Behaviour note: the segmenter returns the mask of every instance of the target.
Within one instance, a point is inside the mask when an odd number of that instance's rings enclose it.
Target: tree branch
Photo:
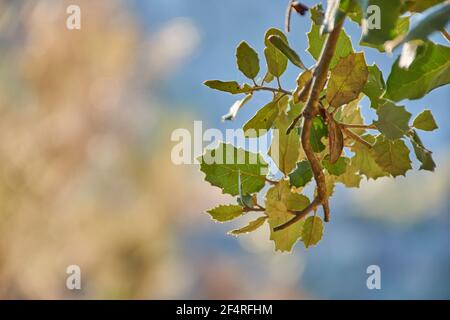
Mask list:
[[[284,229],[290,226],[303,218],[307,215],[312,211],[317,208],[317,206],[321,204],[320,198],[316,197],[304,210],[300,211],[296,211],[292,212],[295,216],[295,217],[283,224],[274,228],[274,232],[279,231]]]
[[[323,169],[312,148],[310,142],[310,134],[313,120],[319,111],[319,102],[320,94],[326,83],[331,60],[335,52],[337,41],[343,26],[344,19],[342,19],[335,27],[333,31],[329,33],[317,65],[314,71],[312,80],[310,93],[303,114],[304,120],[301,141],[306,156],[311,166],[317,186],[317,199],[322,205],[324,212],[324,220],[329,222],[330,212],[327,191]]]

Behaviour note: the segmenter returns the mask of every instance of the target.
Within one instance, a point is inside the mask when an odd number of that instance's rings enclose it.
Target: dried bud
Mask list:
[[[292,8],[298,13],[303,16],[309,8],[303,4],[297,1],[292,4]]]

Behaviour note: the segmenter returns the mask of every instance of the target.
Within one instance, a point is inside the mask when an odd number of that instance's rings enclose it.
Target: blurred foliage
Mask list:
[[[82,30],[69,32],[65,26],[67,1],[1,1],[0,6],[1,61],[0,71],[0,298],[149,298],[173,296],[183,290],[182,281],[177,280],[176,238],[171,235],[176,214],[182,213],[180,204],[188,195],[183,192],[189,172],[173,166],[167,161],[168,147],[158,142],[159,134],[168,132],[167,124],[160,110],[160,103],[153,97],[151,87],[163,76],[162,68],[176,66],[190,50],[190,46],[162,45],[174,52],[171,57],[163,56],[161,45],[142,35],[132,18],[118,1],[76,1],[82,6]],[[66,267],[72,264],[81,265],[83,289],[79,294],[65,289]],[[175,22],[159,32],[169,35],[179,31],[186,22]],[[194,29],[174,36],[195,37]],[[173,201],[174,193],[180,202]]]

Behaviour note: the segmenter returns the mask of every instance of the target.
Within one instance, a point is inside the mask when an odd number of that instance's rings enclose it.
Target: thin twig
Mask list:
[[[375,129],[376,131],[377,127],[375,125],[371,124],[372,125],[358,124],[350,124],[338,123],[341,128],[345,128],[366,129]]]
[[[263,212],[267,209],[260,207],[262,208],[258,207],[252,207],[254,208],[248,207],[244,207],[243,210],[245,212]]]
[[[292,13],[292,7],[294,0],[290,0],[287,7],[286,11],[285,22],[285,30],[288,34],[290,31],[290,25]]]
[[[270,180],[272,179],[265,178],[265,181],[270,184],[274,185],[278,184],[278,181]]]
[[[287,135],[289,135],[292,130],[293,130],[300,119],[301,119],[303,115],[301,112],[293,121],[291,124],[288,128],[286,132]]]
[[[312,79],[310,79],[305,85],[299,93],[298,96],[298,100],[304,102],[308,99],[309,96],[312,83]],[[303,115],[301,112],[292,122],[290,126],[288,128],[286,132],[288,134],[294,129],[300,119],[301,119]]]
[[[264,86],[256,86],[252,88],[252,91],[268,91],[276,93],[282,93],[287,95],[291,95],[294,94],[290,91],[279,88],[268,87]]]
[[[359,142],[363,144],[369,148],[370,148],[374,147],[368,142],[363,139],[358,135],[353,132],[347,128],[345,127],[341,127],[342,130],[346,135],[354,140]]]
[[[445,28],[441,31],[441,33],[446,39],[446,40],[450,42],[450,35]]]
[[[290,212],[296,215],[295,216],[295,217],[283,224],[274,228],[274,232],[282,230],[288,227],[307,216],[311,211],[315,209],[321,204],[321,201],[317,196],[306,208],[301,211]]]

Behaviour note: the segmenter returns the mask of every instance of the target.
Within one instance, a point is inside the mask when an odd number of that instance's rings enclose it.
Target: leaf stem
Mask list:
[[[268,91],[276,93],[282,93],[287,95],[291,95],[293,94],[291,91],[285,90],[281,88],[277,88],[262,86],[256,86],[252,88],[252,91]]]
[[[346,135],[354,140],[359,142],[363,144],[369,148],[370,148],[374,147],[368,142],[363,139],[358,135],[353,132],[347,128],[345,127],[341,127],[342,130]]]
[[[450,35],[446,29],[444,28],[441,32],[441,33],[446,39],[446,40],[450,42]]]
[[[357,128],[364,129],[372,129],[376,130],[378,128],[375,125],[371,124],[372,125],[360,124],[350,124],[338,123],[341,128],[352,128],[359,129]]]

